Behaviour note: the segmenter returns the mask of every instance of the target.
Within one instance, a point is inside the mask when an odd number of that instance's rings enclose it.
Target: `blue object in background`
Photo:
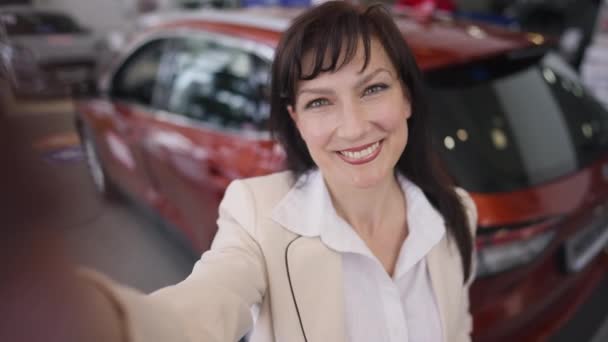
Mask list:
[[[42,156],[43,159],[53,164],[64,164],[78,162],[84,160],[84,153],[80,146],[72,146],[70,147],[60,148],[45,152]]]
[[[296,7],[309,7],[311,4],[311,0],[242,0],[241,4],[243,7],[264,6],[273,6]]]
[[[470,70],[471,78],[476,81],[481,82],[479,81],[484,81],[490,78],[490,74],[486,68],[480,67],[475,67]]]
[[[477,21],[489,23],[495,25],[507,27],[518,27],[519,23],[516,19],[503,16],[496,15],[484,13],[474,12],[464,12],[458,11],[454,13],[455,17]]]
[[[242,0],[241,2],[241,6],[245,7],[266,6],[270,6],[279,5],[279,0]]]
[[[307,7],[311,6],[311,0],[280,0],[280,4],[283,6],[288,7]]]

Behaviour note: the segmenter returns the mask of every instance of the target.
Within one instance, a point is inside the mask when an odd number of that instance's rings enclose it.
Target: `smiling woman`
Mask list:
[[[394,181],[393,173],[401,173],[422,189],[426,197],[443,216],[461,254],[465,278],[470,275],[472,242],[465,215],[452,185],[438,164],[437,154],[431,149],[428,127],[430,116],[418,67],[410,50],[388,12],[381,6],[376,5],[363,10],[336,2],[332,2],[296,19],[281,41],[272,69],[271,114],[270,126],[286,150],[288,167],[296,178],[318,167],[324,175],[330,189],[340,192],[337,188],[349,183],[357,188],[367,188],[384,181],[384,189],[390,187],[386,182]],[[359,194],[358,197],[369,199],[369,194]],[[368,150],[377,144],[378,150]]]
[[[117,309],[115,318],[127,341],[237,341],[251,330],[250,341],[387,341],[469,341],[472,327],[468,291],[474,275],[471,263],[476,210],[468,194],[452,185],[435,162],[435,154],[430,148],[427,129],[428,114],[417,64],[388,12],[381,5],[362,8],[340,1],[326,3],[300,14],[281,37],[273,64],[271,92],[271,121],[273,132],[286,151],[287,171],[231,182],[219,208],[218,230],[211,249],[203,254],[188,279],[147,296],[123,287],[94,272],[85,272],[82,277]]]
[[[407,139],[407,120],[411,114],[410,102],[395,69],[380,43],[375,39],[370,41],[371,51],[376,51],[366,59],[361,41],[352,60],[334,73],[324,73],[313,79],[300,81],[293,106],[288,104],[288,111],[306,144],[312,158],[330,184],[352,183],[358,187],[368,188],[383,180],[390,180],[394,168],[406,145]],[[313,56],[307,55],[303,61],[305,73],[309,73],[313,68]]]
[[[275,136],[285,147],[288,167],[299,188],[306,192],[316,188],[327,196],[311,196],[310,201],[318,201],[331,209],[319,208],[316,214],[337,217],[337,222],[310,222],[328,227],[317,232],[326,247],[341,254],[342,276],[344,280],[346,333],[349,341],[468,340],[471,327],[467,292],[471,279],[472,231],[476,220],[474,206],[466,194],[455,189],[438,165],[435,151],[431,150],[427,124],[429,117],[419,70],[403,37],[384,8],[376,5],[362,10],[341,2],[329,2],[297,18],[284,34],[277,50],[272,72],[271,111],[270,123]],[[456,265],[433,265],[434,251],[449,247],[437,242],[448,237],[459,254]],[[461,272],[444,279],[444,286],[453,290],[452,297],[461,298],[459,306],[446,309],[437,286],[438,268],[445,272]],[[282,225],[304,226],[306,221],[296,222],[283,212]],[[303,235],[315,236],[311,231],[297,231]],[[306,207],[309,203],[297,201],[299,207]],[[374,262],[375,266],[366,265],[367,260]],[[468,220],[463,205],[469,210]],[[399,300],[388,298],[395,295]]]

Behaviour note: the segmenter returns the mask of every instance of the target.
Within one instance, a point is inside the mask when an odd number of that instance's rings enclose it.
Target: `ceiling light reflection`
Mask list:
[[[492,129],[491,134],[491,138],[494,145],[498,150],[503,150],[507,148],[508,144],[508,140],[506,135],[503,130],[494,128],[496,129]]]
[[[459,129],[457,132],[457,135],[458,139],[464,142],[468,140],[468,135],[467,131],[463,129]]]
[[[444,146],[449,150],[453,150],[455,146],[455,140],[450,136],[446,136],[444,139]]]
[[[583,134],[586,138],[591,138],[593,135],[593,129],[590,123],[584,123],[581,125],[581,129]]]

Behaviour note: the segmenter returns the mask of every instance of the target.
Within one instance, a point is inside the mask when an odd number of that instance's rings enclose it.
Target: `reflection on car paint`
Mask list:
[[[112,133],[106,133],[106,139],[107,143],[113,156],[127,168],[131,170],[135,170],[135,162],[133,157],[128,147],[119,137]]]

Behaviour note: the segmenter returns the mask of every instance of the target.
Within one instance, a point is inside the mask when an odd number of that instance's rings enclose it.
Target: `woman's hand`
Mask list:
[[[36,229],[25,230],[21,226],[19,230],[4,229],[0,234],[0,321],[0,341],[55,342],[68,342],[97,341],[122,342],[126,340],[122,333],[120,317],[112,302],[92,284],[78,276],[75,265],[66,257],[61,239]]]

